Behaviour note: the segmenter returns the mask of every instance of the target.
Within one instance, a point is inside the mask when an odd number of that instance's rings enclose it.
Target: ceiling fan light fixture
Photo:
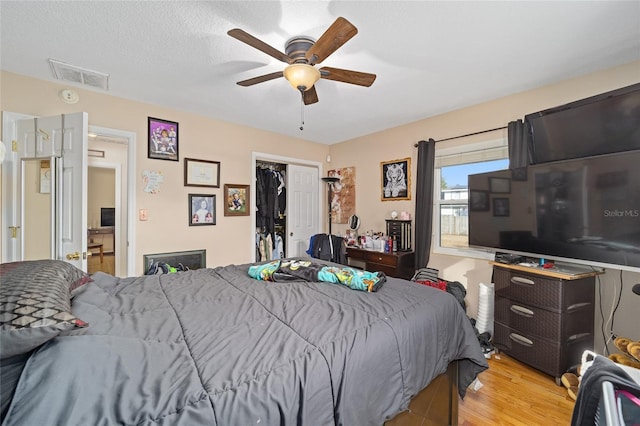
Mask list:
[[[302,91],[309,90],[321,77],[319,70],[310,65],[301,63],[295,63],[286,67],[283,72],[284,76],[289,82],[294,89]]]

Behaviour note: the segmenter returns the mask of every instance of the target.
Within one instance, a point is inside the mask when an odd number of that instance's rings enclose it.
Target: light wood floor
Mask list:
[[[458,421],[460,426],[476,426],[503,425],[507,426],[570,425],[574,402],[568,395],[566,388],[555,384],[555,379],[503,354],[500,354],[489,359],[489,369],[479,375],[479,380],[483,385],[477,392],[469,388],[464,400],[459,401],[459,412]],[[401,414],[386,424],[396,426],[430,426],[434,424],[417,413],[427,411],[416,405],[420,403],[419,397],[414,399],[407,412]]]
[[[113,254],[105,254],[103,262],[100,261],[100,256],[97,251],[93,255],[88,257],[87,264],[88,273],[92,274],[98,271],[101,271],[115,276],[115,258]]]

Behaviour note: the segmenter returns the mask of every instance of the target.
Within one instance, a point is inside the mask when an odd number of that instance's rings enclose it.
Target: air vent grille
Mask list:
[[[108,90],[108,84],[109,74],[102,73],[97,71],[90,70],[52,59],[49,59],[49,61],[53,74],[56,79],[80,84],[104,90]]]

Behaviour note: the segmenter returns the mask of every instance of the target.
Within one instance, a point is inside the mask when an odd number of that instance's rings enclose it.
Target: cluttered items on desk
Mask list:
[[[398,251],[397,239],[387,236],[380,232],[367,231],[367,234],[358,236],[350,235],[348,230],[345,239],[347,242],[347,246],[352,247],[360,248],[373,251],[385,253],[390,253]]]

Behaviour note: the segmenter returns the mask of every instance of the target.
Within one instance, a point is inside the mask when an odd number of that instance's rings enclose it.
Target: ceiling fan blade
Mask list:
[[[232,37],[251,46],[281,61],[290,64],[294,60],[284,53],[276,49],[262,41],[242,30],[237,28],[228,31],[227,34]]]
[[[313,65],[321,62],[354,36],[356,35],[358,31],[356,27],[343,17],[339,17],[321,36],[311,48],[307,52],[305,56],[309,64]]]
[[[237,82],[238,85],[245,87],[271,80],[278,78],[283,77],[283,72],[281,71],[276,72],[260,76],[245,80]]]
[[[334,68],[328,67],[324,67],[319,70],[321,74],[321,78],[368,87],[372,85],[376,78],[376,74],[365,73],[356,71]]]
[[[303,96],[304,104],[307,105],[313,104],[318,102],[318,98],[316,90],[315,85],[309,89],[303,92]]]

